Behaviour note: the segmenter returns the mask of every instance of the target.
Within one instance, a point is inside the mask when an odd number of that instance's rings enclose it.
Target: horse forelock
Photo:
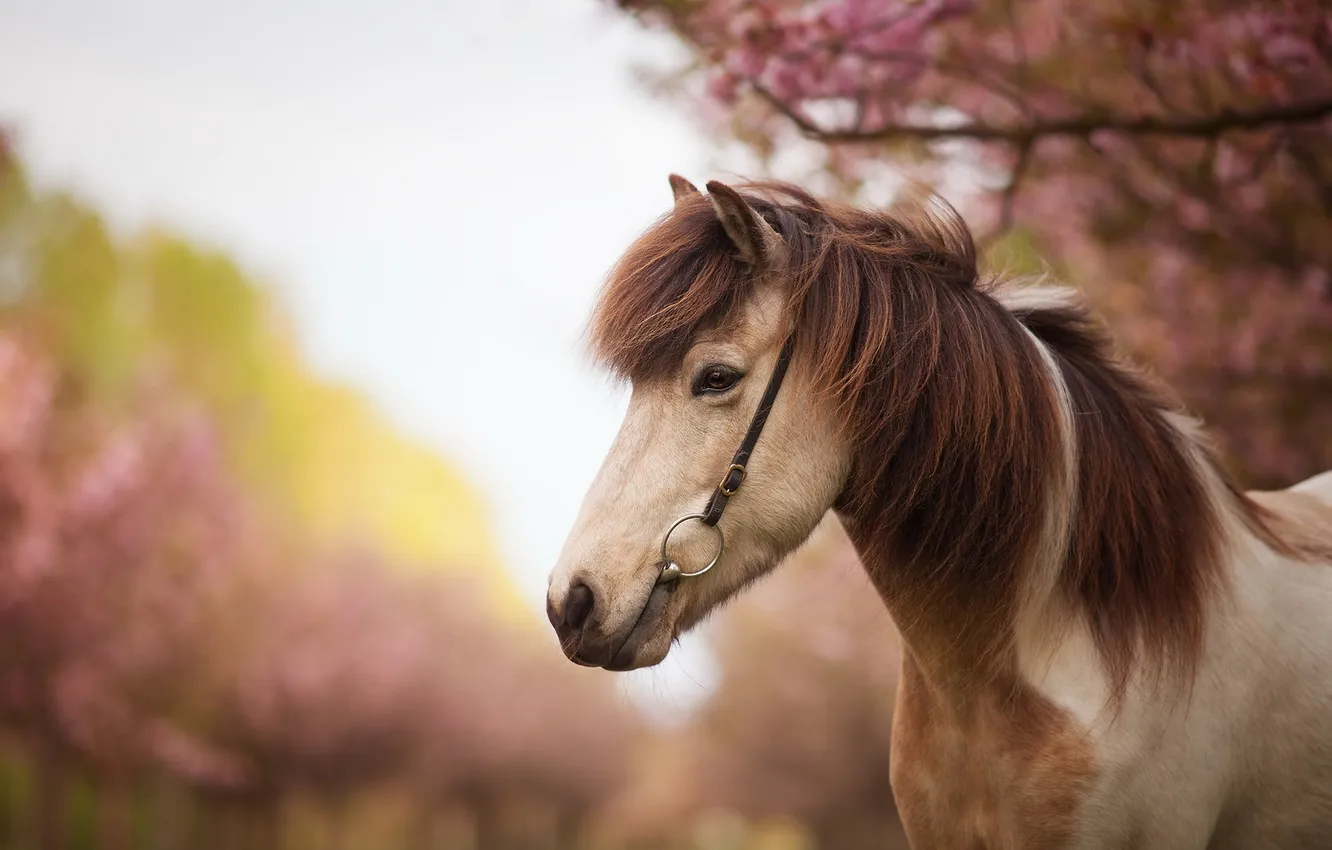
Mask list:
[[[601,291],[590,325],[591,348],[597,361],[622,380],[638,381],[664,377],[679,367],[691,343],[702,330],[722,326],[737,318],[751,290],[752,273],[736,255],[719,219],[703,195],[685,199],[642,234],[616,263]]]

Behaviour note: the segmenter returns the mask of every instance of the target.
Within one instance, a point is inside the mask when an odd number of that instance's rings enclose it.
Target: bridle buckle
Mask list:
[[[747,470],[745,466],[734,462],[730,467],[718,486],[719,491],[727,497],[734,496],[745,479]],[[734,484],[730,483],[734,475],[735,477]]]

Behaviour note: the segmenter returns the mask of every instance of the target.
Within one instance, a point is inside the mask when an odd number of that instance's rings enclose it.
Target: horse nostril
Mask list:
[[[592,591],[586,584],[579,582],[570,589],[566,600],[564,614],[564,623],[569,629],[580,630],[587,620],[594,607],[594,597]]]

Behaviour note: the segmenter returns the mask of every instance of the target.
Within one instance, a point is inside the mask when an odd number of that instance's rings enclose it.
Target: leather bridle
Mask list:
[[[716,565],[723,552],[725,539],[718,523],[730,498],[736,494],[745,480],[747,466],[768,419],[792,358],[794,335],[787,337],[780,351],[773,371],[743,440],[732,458],[732,462],[701,513],[687,515],[677,520],[668,529],[661,543],[662,568],[656,584],[665,584],[702,575]],[[667,547],[671,534],[683,523],[696,519],[716,532],[718,544],[716,554],[706,566],[692,572],[683,572],[680,566],[667,556]]]

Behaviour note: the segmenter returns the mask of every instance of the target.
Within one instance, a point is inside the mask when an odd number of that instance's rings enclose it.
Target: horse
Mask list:
[[[628,247],[603,284],[588,330],[595,360],[632,388],[626,414],[549,577],[547,612],[568,660],[617,672],[660,663],[676,638],[797,549],[830,510],[840,520],[902,637],[902,662],[893,718],[890,783],[909,840],[914,848],[1332,848],[1332,470],[1280,491],[1248,492],[1234,482],[1205,432],[1164,385],[1123,358],[1090,306],[1067,286],[979,274],[974,237],[960,215],[938,197],[914,210],[870,209],[818,199],[794,185],[773,181],[696,186],[671,174],[674,206]]]

